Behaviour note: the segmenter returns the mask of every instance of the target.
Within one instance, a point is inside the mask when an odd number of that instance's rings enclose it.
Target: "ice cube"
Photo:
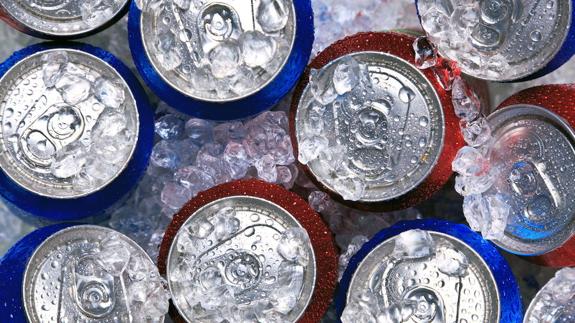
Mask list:
[[[433,239],[429,233],[429,232],[422,230],[417,229],[406,231],[398,235],[395,239],[395,246],[393,252],[393,256],[398,259],[415,259],[429,257],[434,253],[435,247]]]

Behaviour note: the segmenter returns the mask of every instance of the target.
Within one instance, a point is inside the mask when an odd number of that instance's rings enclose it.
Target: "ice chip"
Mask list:
[[[353,238],[347,249],[344,253],[340,255],[339,260],[339,278],[340,280],[348,265],[350,260],[361,248],[368,240],[367,236],[359,235]]]
[[[463,78],[459,77],[455,77],[452,84],[452,100],[456,115],[462,119],[470,122],[474,120],[478,117],[481,112],[481,103],[477,95],[474,91]]]
[[[43,79],[44,83],[47,88],[51,88],[55,86],[59,79],[62,75],[69,60],[67,53],[64,51],[51,51],[47,53],[42,55],[42,59],[43,65],[42,69],[43,75]]]
[[[360,80],[360,74],[361,72],[359,63],[353,58],[349,57],[342,60],[338,64],[335,68],[333,75],[333,84],[337,93],[340,95],[343,95],[351,91],[359,84]]]
[[[225,150],[223,155],[224,159],[228,164],[231,171],[232,178],[237,179],[243,178],[247,174],[248,170],[251,165],[247,152],[243,144],[232,141],[228,143]]]
[[[469,122],[465,120],[460,120],[460,128],[465,141],[470,146],[474,147],[478,147],[488,143],[491,138],[491,128],[486,118],[482,117],[481,117]]]
[[[58,80],[55,85],[56,88],[61,95],[64,101],[69,105],[74,106],[90,97],[91,93],[92,84],[85,77],[65,72]]]
[[[306,164],[317,159],[321,152],[322,151],[328,149],[329,142],[328,139],[322,136],[308,136],[301,141],[299,145],[299,152],[298,159],[302,164]]]
[[[220,241],[228,238],[239,230],[240,224],[239,220],[236,218],[234,209],[230,207],[224,207],[217,212],[213,220],[214,232],[215,238]]]
[[[188,166],[178,169],[174,176],[174,179],[179,182],[182,186],[187,187],[192,193],[192,195],[196,195],[198,193],[208,189],[214,186],[215,182],[211,175],[207,173],[199,168],[194,166]]]
[[[50,168],[51,174],[58,178],[69,178],[80,173],[87,161],[87,150],[81,143],[75,142],[64,147],[64,148],[57,152],[51,164]]]
[[[174,148],[173,144],[167,141],[159,141],[154,147],[152,151],[151,160],[152,164],[158,167],[170,169],[174,169],[178,166],[179,162],[178,155]]]
[[[215,228],[213,224],[208,221],[209,220],[201,219],[203,220],[193,221],[188,228],[188,232],[189,231],[191,236],[200,239],[205,239],[213,232]]]
[[[447,275],[451,276],[462,277],[467,275],[467,270],[469,266],[469,262],[466,256],[461,252],[453,248],[447,247],[448,248],[443,248],[438,252],[436,257],[436,261],[439,271]]]
[[[118,234],[112,234],[100,242],[100,251],[98,254],[99,263],[101,263],[106,271],[115,276],[121,276],[127,267],[130,259],[130,251],[127,245]]]
[[[188,188],[183,186],[178,183],[174,182],[169,182],[165,184],[165,185],[161,193],[161,200],[165,205],[174,210],[179,210],[184,204],[190,200],[192,196],[192,192]]]
[[[86,25],[91,26],[99,26],[105,23],[109,20],[114,16],[114,1],[108,0],[85,0],[81,2],[80,9],[82,20]]]
[[[106,106],[112,108],[117,108],[121,107],[124,102],[126,98],[124,85],[118,82],[114,82],[108,79],[104,78],[100,78],[94,83],[94,87],[93,89],[96,99]]]
[[[208,53],[208,58],[213,76],[220,79],[232,76],[237,73],[243,62],[241,51],[237,43],[229,42],[225,42],[220,44]]]
[[[263,157],[259,159],[254,162],[254,166],[256,167],[258,173],[258,177],[263,180],[268,182],[273,183],[277,182],[278,174],[276,165],[274,160],[272,156],[268,155],[264,155]]]
[[[485,175],[489,172],[490,168],[490,164],[488,159],[484,157],[481,151],[477,149],[472,147],[467,146],[460,149],[457,154],[452,164],[452,170],[464,176],[481,176]]]
[[[285,259],[301,265],[306,266],[309,260],[310,255],[308,253],[308,245],[312,242],[310,242],[308,234],[304,229],[298,228],[291,228],[282,233],[281,238],[277,247],[278,253]]]
[[[259,31],[247,31],[242,34],[239,40],[243,56],[243,60],[246,65],[253,68],[263,66],[268,63],[273,59],[276,52],[277,46],[273,38]]]
[[[425,36],[421,36],[416,39],[413,44],[413,48],[415,53],[415,62],[416,66],[420,69],[426,69],[436,65],[437,64],[438,56],[437,50],[434,44]]]
[[[287,25],[289,18],[289,9],[288,4],[285,3],[285,0],[262,0],[258,8],[256,17],[257,21],[260,25],[264,32],[269,33],[274,33],[280,31]]]
[[[332,184],[337,192],[341,195],[343,199],[350,201],[357,201],[361,199],[364,195],[366,187],[365,182],[361,180],[361,178],[355,176],[347,177],[341,177],[334,179]]]
[[[168,114],[163,116],[156,120],[155,125],[155,131],[158,136],[165,140],[172,140],[179,139],[183,135],[184,131],[184,124],[183,120],[176,116],[172,114]]]
[[[507,221],[510,211],[510,207],[506,202],[502,195],[489,195],[485,196],[480,194],[467,196],[465,197],[463,207],[464,214],[471,228],[475,231],[480,231],[484,238],[494,240],[502,238],[504,234],[507,225]]]
[[[191,118],[186,122],[185,126],[185,130],[188,137],[193,140],[195,144],[201,145],[205,144],[213,140],[213,125],[211,122],[204,120],[195,118]]]
[[[435,247],[433,239],[427,231],[417,229],[406,231],[398,235],[395,239],[395,246],[393,252],[393,256],[398,259],[417,259],[431,256],[434,252]]]
[[[309,84],[311,92],[314,97],[320,104],[324,105],[328,105],[334,102],[337,98],[338,94],[334,85],[333,80],[323,80],[320,76],[318,70],[310,70],[310,79]]]

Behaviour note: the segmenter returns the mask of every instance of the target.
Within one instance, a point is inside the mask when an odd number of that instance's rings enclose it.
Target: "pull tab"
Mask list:
[[[420,323],[441,323],[445,322],[445,309],[443,301],[437,292],[436,292],[431,289],[423,287],[416,287],[405,294],[404,299],[410,301],[415,302],[415,310],[410,319],[415,322]]]
[[[197,25],[198,33],[200,36],[203,53],[208,53],[222,42],[230,40],[238,40],[243,32],[244,32],[237,12],[232,7],[219,3],[213,3],[208,5],[200,11],[198,18]]]
[[[22,131],[18,139],[20,150],[25,160],[34,165],[48,168],[55,154],[64,147],[80,139],[84,132],[85,126],[85,121],[82,114],[78,108],[63,104],[57,104],[52,106],[30,123],[27,128]]]

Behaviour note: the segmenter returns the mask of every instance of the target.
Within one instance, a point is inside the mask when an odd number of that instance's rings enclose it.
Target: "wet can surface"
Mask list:
[[[310,0],[213,1],[209,0],[188,2],[168,1],[160,2],[151,0],[142,2],[139,8],[135,2],[131,8],[129,26],[131,50],[137,67],[142,76],[155,93],[173,107],[185,113],[205,119],[222,120],[245,118],[271,108],[294,87],[309,60],[313,39],[313,17]]]
[[[47,43],[33,46],[17,52],[1,65],[0,115],[1,123],[0,142],[1,194],[9,202],[25,212],[46,221],[67,221],[80,219],[100,214],[127,194],[136,184],[147,166],[153,138],[153,116],[144,92],[134,76],[125,65],[107,52],[89,45],[77,44],[68,44],[63,47]]]
[[[176,322],[218,322],[222,320],[237,321],[256,316],[260,320],[282,320],[288,322],[314,322],[322,317],[330,303],[335,286],[337,262],[335,250],[331,235],[319,216],[298,196],[278,186],[255,180],[246,180],[221,185],[199,194],[178,213],[169,227],[161,247],[159,263],[160,271],[165,272],[172,295],[173,307],[171,311],[172,317]]]
[[[2,0],[0,4],[0,18],[18,30],[33,36],[48,39],[71,39],[85,37],[98,32],[113,24],[127,12],[130,1],[126,0],[87,1],[81,0],[26,0],[22,1]]]
[[[148,308],[162,308],[167,311],[167,299],[156,267],[147,254],[136,243],[125,236],[108,228],[86,225],[74,225],[58,224],[37,230],[20,240],[0,261],[0,270],[6,278],[1,284],[4,291],[0,296],[5,307],[0,314],[3,322],[75,322],[79,321],[106,322],[117,320],[124,322],[163,322],[163,313],[154,318],[154,312]],[[143,292],[147,297],[141,298]],[[152,305],[148,300],[156,302]],[[142,308],[144,304],[148,309]]]
[[[575,295],[575,269],[571,268],[564,268],[556,273],[554,277],[548,282],[543,287],[532,300],[525,314],[524,323],[565,322],[570,322],[575,320],[575,313],[572,300]]]
[[[450,165],[456,151],[462,144],[457,121],[453,111],[450,94],[440,86],[431,71],[421,71],[415,67],[412,45],[415,37],[393,32],[353,35],[329,47],[313,61],[294,95],[290,124],[294,145],[298,154],[298,159],[305,169],[318,184],[348,204],[371,209],[395,209],[406,208],[424,200],[440,188],[448,179],[451,174]]]
[[[572,266],[574,222],[573,198],[570,182],[575,175],[571,166],[575,161],[575,134],[573,127],[575,120],[573,96],[575,89],[572,85],[546,85],[525,90],[511,97],[501,104],[500,108],[489,117],[495,133],[491,157],[501,175],[492,188],[505,195],[510,211],[503,237],[494,241],[501,247],[514,253],[529,256],[538,256],[527,258],[541,264],[560,267],[565,266]]]
[[[573,26],[575,19],[575,2],[571,0],[563,1],[546,1],[524,0],[500,1],[495,0],[481,1],[445,1],[415,0],[423,27],[434,42],[443,56],[458,62],[463,72],[471,76],[492,81],[512,81],[536,78],[550,73],[568,61],[575,52],[575,30]]]
[[[522,322],[522,309],[519,291],[512,273],[504,259],[492,245],[463,225],[437,220],[419,220],[402,222],[377,234],[372,240],[368,241],[352,259],[341,281],[341,287],[336,297],[336,307],[343,322],[349,322],[354,317],[367,317],[372,316],[408,322],[447,322],[451,321],[474,322]]]

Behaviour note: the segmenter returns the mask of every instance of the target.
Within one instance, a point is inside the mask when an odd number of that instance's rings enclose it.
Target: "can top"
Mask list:
[[[495,280],[488,266],[480,255],[467,244],[459,239],[444,233],[417,229],[404,232],[380,243],[361,261],[352,276],[346,298],[346,306],[341,320],[348,322],[348,318],[364,313],[363,303],[374,304],[368,309],[378,316],[392,315],[398,310],[403,314],[408,313],[410,318],[402,318],[407,322],[498,322],[500,318],[499,291]]]
[[[571,202],[575,200],[575,193],[570,185],[575,179],[575,169],[570,166],[575,165],[575,132],[565,120],[549,110],[534,105],[518,104],[498,110],[488,117],[493,133],[493,142],[490,148],[491,162],[498,174],[492,187],[482,195],[486,196],[497,194],[510,209],[504,236],[493,241],[501,247],[517,254],[534,255],[546,253],[560,246],[572,236],[575,231],[574,207]]]
[[[27,190],[46,197],[67,199],[85,196],[101,189],[113,181],[126,167],[134,152],[139,134],[139,115],[134,97],[127,83],[113,67],[96,56],[76,49],[62,48],[41,51],[19,60],[0,78],[0,167],[15,182]]]
[[[65,1],[59,0],[26,0],[22,1],[4,0],[0,0],[0,5],[20,26],[20,24],[36,33],[49,36],[58,37],[73,37],[80,36],[102,27],[119,15],[128,4],[128,0],[107,0],[103,1],[69,0]]]
[[[310,81],[300,99],[295,118],[295,131],[299,153],[298,160],[307,166],[320,183],[347,200],[355,201],[376,202],[388,201],[407,193],[424,181],[438,161],[444,144],[445,126],[443,110],[440,99],[432,84],[415,66],[396,56],[380,52],[365,51],[348,54],[329,63],[318,71],[312,71]]]
[[[78,322],[82,321],[99,322],[121,321],[126,322],[144,322],[150,313],[149,308],[151,302],[156,302],[154,305],[167,311],[167,299],[162,303],[165,293],[156,267],[145,251],[129,238],[108,228],[88,225],[80,225],[61,230],[52,235],[37,248],[27,264],[23,285],[24,306],[28,320],[33,323],[40,322]],[[158,323],[163,321],[163,314],[156,316],[152,314]]]
[[[148,58],[165,82],[184,95],[199,100],[211,102],[227,102],[239,100],[258,92],[269,84],[280,72],[288,60],[295,41],[296,27],[296,11],[292,0],[254,0],[250,1],[216,0],[202,1],[146,1],[142,10],[140,25],[143,43]]]
[[[294,323],[302,316],[311,300],[315,288],[316,274],[316,264],[314,251],[306,231],[292,215],[278,205],[267,200],[249,196],[232,196],[217,200],[202,207],[188,218],[176,235],[167,257],[167,276],[174,303],[187,322],[194,322],[204,317],[207,321],[240,321],[248,317],[256,317],[268,322],[273,318]]]
[[[573,5],[572,1],[507,0],[503,1],[453,1],[417,0],[417,5],[423,27],[437,46],[442,55],[458,62],[463,72],[474,77],[497,81],[506,81],[524,78],[544,68],[560,51],[568,36],[571,24]]]
[[[575,296],[575,268],[564,268],[556,273],[554,277],[537,293],[526,312],[524,319],[524,323],[567,322],[572,322],[575,317],[575,309],[573,306],[573,300]]]

